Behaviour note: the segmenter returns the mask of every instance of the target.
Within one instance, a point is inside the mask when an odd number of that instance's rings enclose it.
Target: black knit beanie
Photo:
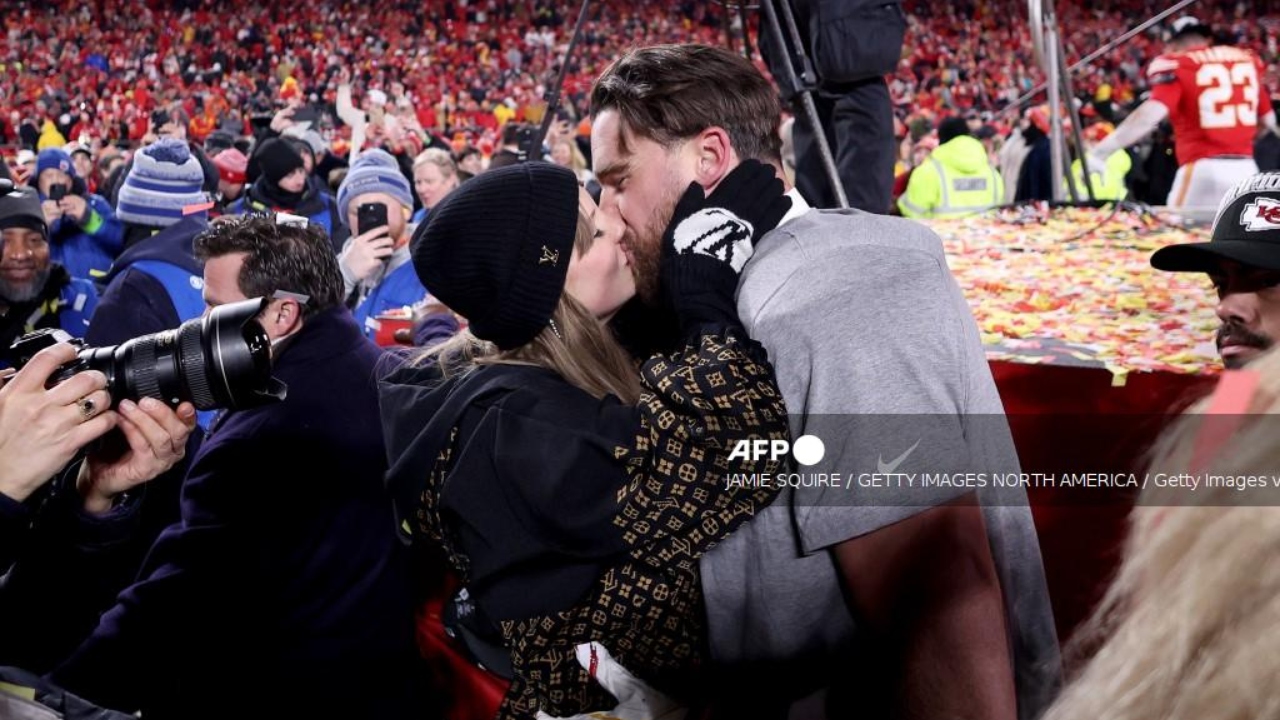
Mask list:
[[[19,227],[34,230],[40,232],[47,237],[48,230],[40,199],[36,192],[31,188],[17,187],[0,196],[0,230]]]
[[[278,186],[279,182],[294,171],[305,167],[303,158],[296,149],[287,142],[273,137],[265,142],[252,154],[247,171],[248,178],[252,183],[260,176],[273,186]]]
[[[577,178],[569,169],[543,162],[521,164],[484,172],[462,185],[431,211],[428,223],[418,228],[412,240],[412,257],[417,274],[428,291],[453,310],[469,320],[471,333],[507,351],[530,342],[548,325],[563,290],[577,229],[579,194]]]

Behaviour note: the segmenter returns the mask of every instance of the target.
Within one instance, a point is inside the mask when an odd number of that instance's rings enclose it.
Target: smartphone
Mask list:
[[[362,235],[373,229],[389,225],[386,205],[382,203],[366,203],[357,207],[357,235]]]
[[[152,129],[157,132],[164,125],[172,122],[172,118],[168,112],[164,110],[157,110],[152,113],[151,117]]]
[[[64,184],[52,184],[49,189],[49,199],[55,202],[60,202],[68,193],[69,187]]]
[[[315,107],[310,105],[304,105],[295,109],[294,113],[292,114],[291,119],[296,123],[314,123],[318,118],[318,113]]]

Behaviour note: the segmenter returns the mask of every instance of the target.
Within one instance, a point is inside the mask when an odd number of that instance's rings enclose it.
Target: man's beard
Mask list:
[[[660,290],[661,284],[660,279],[663,237],[674,213],[678,197],[668,189],[646,224],[638,231],[628,227],[624,234],[624,244],[631,252],[632,271],[635,281],[637,294],[645,304],[654,307],[661,305]]]
[[[18,283],[6,280],[0,275],[0,298],[14,304],[26,302],[36,299],[41,293],[47,282],[51,272],[50,268],[36,271],[29,281]]]
[[[1230,344],[1252,348],[1262,351],[1267,350],[1274,344],[1274,340],[1266,336],[1251,332],[1237,322],[1229,320],[1218,329],[1216,336],[1216,344],[1220,352],[1224,345]],[[1230,369],[1238,369],[1246,364],[1245,358],[1238,356],[1224,358],[1224,365]]]

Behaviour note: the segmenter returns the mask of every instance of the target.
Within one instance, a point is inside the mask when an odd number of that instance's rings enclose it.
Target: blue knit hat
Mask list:
[[[35,174],[34,178],[38,178],[41,173],[49,169],[57,169],[66,173],[74,179],[77,175],[69,154],[60,148],[49,148],[39,152],[37,157]]]
[[[202,166],[196,158],[192,156],[186,142],[166,137],[147,147],[135,155],[132,167],[118,193],[117,216],[122,222],[153,227],[168,227],[180,221],[187,215],[207,216],[207,209],[191,212],[183,212],[188,208],[208,204],[208,197],[202,189],[204,178]]]
[[[348,208],[352,199],[365,193],[384,193],[398,200],[407,208],[412,208],[414,203],[409,182],[402,173],[395,159],[385,151],[374,149],[360,154],[350,169],[345,179],[339,188],[337,198],[339,218],[345,227],[348,223]]]

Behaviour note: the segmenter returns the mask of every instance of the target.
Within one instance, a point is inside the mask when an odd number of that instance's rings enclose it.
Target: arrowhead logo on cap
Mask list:
[[[1280,200],[1268,198],[1259,198],[1244,207],[1240,217],[1240,224],[1248,232],[1271,231],[1280,230]]]

